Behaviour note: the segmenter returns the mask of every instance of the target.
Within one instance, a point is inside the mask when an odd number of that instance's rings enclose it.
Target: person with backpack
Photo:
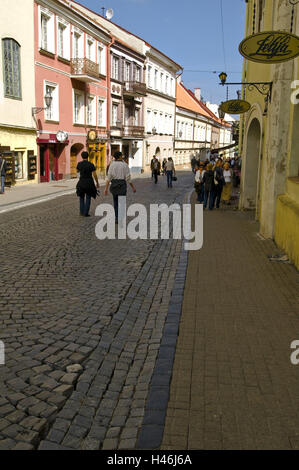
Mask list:
[[[0,154],[0,180],[1,185],[0,186],[0,194],[4,194],[5,190],[5,181],[6,171],[7,167],[6,160],[4,159],[2,154]]]
[[[156,185],[158,181],[158,177],[160,174],[161,165],[158,159],[154,156],[151,164],[152,174],[154,177],[155,183]]]
[[[106,179],[106,184],[104,194],[107,195],[109,186],[110,184],[110,191],[113,197],[114,204],[115,218],[115,223],[118,224],[119,213],[118,200],[119,196],[126,196],[127,192],[127,184],[128,182],[135,194],[136,190],[131,180],[129,165],[122,160],[123,152],[116,152],[114,155],[114,161],[110,165],[108,173]]]

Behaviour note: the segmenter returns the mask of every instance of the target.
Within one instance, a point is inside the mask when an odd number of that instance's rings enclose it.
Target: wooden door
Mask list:
[[[71,178],[77,178],[77,155],[75,153],[71,153],[70,160],[70,170]]]

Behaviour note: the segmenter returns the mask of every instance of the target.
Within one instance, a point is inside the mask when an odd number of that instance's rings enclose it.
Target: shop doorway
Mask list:
[[[244,189],[244,207],[258,210],[257,211],[257,215],[258,217],[259,205],[259,190],[258,192],[259,184],[259,176],[261,140],[261,127],[259,121],[255,118],[251,123],[247,135],[247,143],[246,154]]]
[[[40,175],[40,181],[41,183],[45,182],[56,181],[60,179],[58,169],[58,147],[54,145],[44,144],[46,145],[40,145],[39,159]]]

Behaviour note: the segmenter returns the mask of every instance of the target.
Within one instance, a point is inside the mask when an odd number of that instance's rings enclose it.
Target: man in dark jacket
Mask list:
[[[4,159],[2,154],[0,154],[0,190],[0,194],[4,194],[5,190],[5,184],[6,166],[6,160]]]
[[[209,163],[206,168],[206,170],[203,177],[204,189],[204,204],[203,208],[206,209],[208,201],[209,199],[209,210],[213,210],[214,198],[214,179],[213,164]]]
[[[96,173],[96,169],[92,163],[88,161],[89,154],[85,151],[81,153],[82,161],[77,164],[77,170],[80,174],[80,178],[77,184],[76,191],[77,195],[80,199],[80,216],[90,217],[89,213],[91,201],[91,197],[96,198],[97,194],[97,190],[99,186],[98,178]],[[94,179],[96,183],[95,187]]]
[[[221,197],[223,189],[224,183],[223,171],[222,164],[222,160],[218,159],[220,160],[217,160],[216,165],[214,172],[214,176],[217,184],[214,185],[214,193],[213,208],[215,204],[216,201],[216,208],[219,208],[220,206]]]

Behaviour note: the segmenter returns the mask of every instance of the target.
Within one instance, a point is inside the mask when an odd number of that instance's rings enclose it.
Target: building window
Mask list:
[[[74,47],[73,56],[74,58],[78,58],[79,56],[79,45],[80,35],[77,33],[75,33],[74,36]]]
[[[43,14],[41,16],[41,48],[45,50],[48,50],[48,26],[49,20],[50,18]]]
[[[113,55],[112,62],[112,69],[111,76],[112,74],[112,79],[119,80],[119,58],[114,56]]]
[[[141,82],[141,67],[137,66],[136,67],[135,78],[136,82]]]
[[[150,87],[152,87],[152,68],[149,64],[148,66],[147,73],[148,87],[152,88]]]
[[[21,99],[21,83],[20,60],[20,45],[13,39],[6,38],[2,40],[3,50],[3,60],[4,82],[4,94],[6,97],[13,98]]]
[[[87,58],[91,60],[92,60],[92,48],[93,44],[89,39],[87,42]]]
[[[77,30],[77,31],[74,32],[73,37],[73,58],[83,58],[84,56],[84,37],[82,33]]]
[[[64,32],[66,28],[64,25],[60,24],[58,26],[58,55],[63,58],[65,53],[64,48]]]
[[[140,108],[135,108],[134,119],[134,124],[135,126],[139,126],[140,112]]]
[[[157,89],[158,85],[158,70],[155,69],[154,80],[154,89],[158,90]]]
[[[169,83],[169,78],[167,75],[165,78],[165,93],[168,94],[169,94],[169,89],[168,91]]]
[[[79,124],[84,124],[84,96],[81,92],[75,91],[74,92],[74,123]]]
[[[128,62],[126,62],[125,65],[125,81],[130,81],[130,76],[131,64]]]
[[[45,94],[51,95],[52,99],[50,106],[45,108],[45,118],[46,120],[55,121],[59,121],[59,108],[58,85],[53,83],[46,83],[45,86]]]
[[[170,94],[171,96],[175,96],[174,81],[173,77],[172,79],[171,77],[171,87]]]
[[[106,126],[106,103],[104,99],[99,98],[98,103],[98,125],[99,127],[103,127]]]
[[[112,106],[112,126],[117,126],[118,116],[118,104],[115,104],[115,102]]]
[[[147,132],[151,132],[152,130],[152,111],[148,109],[147,112],[146,129]]]
[[[160,73],[160,91],[163,92],[163,86],[164,78],[164,74],[162,73]]]
[[[94,96],[88,96],[87,101],[87,124],[90,125],[96,125],[96,121],[95,106],[96,101]]]

